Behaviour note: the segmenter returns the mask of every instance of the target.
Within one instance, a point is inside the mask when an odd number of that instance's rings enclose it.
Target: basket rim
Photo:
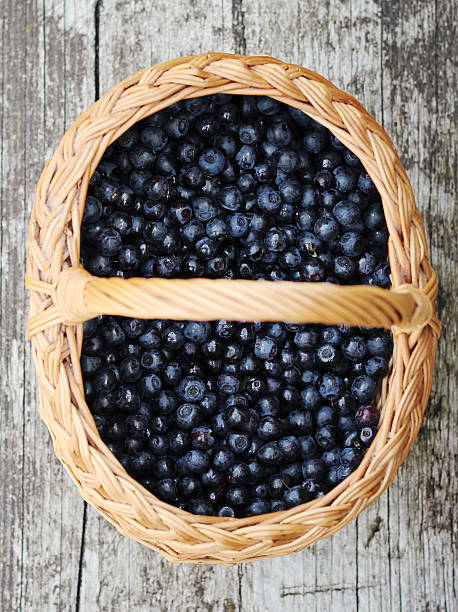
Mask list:
[[[95,447],[102,454],[106,469],[111,470],[113,478],[122,479],[123,486],[129,490],[133,496],[142,498],[140,517],[153,506],[163,522],[172,515],[175,534],[180,534],[180,529],[175,520],[182,517],[184,523],[224,529],[238,538],[250,542],[251,531],[256,531],[260,522],[267,529],[277,524],[287,533],[289,527],[299,528],[304,525],[295,521],[298,513],[331,508],[344,515],[340,521],[330,520],[328,526],[320,526],[319,518],[309,529],[313,541],[340,529],[377,497],[391,481],[414,440],[429,393],[430,380],[426,382],[426,391],[421,397],[419,418],[414,421],[416,432],[408,437],[408,444],[398,451],[390,469],[383,477],[381,486],[361,503],[353,502],[348,492],[355,483],[361,483],[370,489],[373,484],[375,470],[368,470],[375,459],[383,454],[389,438],[389,424],[382,410],[379,429],[357,470],[323,497],[284,511],[243,518],[210,517],[192,514],[160,501],[127,473],[102,440],[96,429],[90,410],[84,399],[79,361],[82,333],[82,324],[73,330],[63,324],[42,332],[32,338],[35,365],[40,384],[40,411],[52,435],[57,455],[72,476],[84,498],[98,508],[121,532],[142,542],[173,560],[179,560],[230,564],[246,558],[238,558],[237,550],[230,556],[219,558],[217,552],[202,553],[179,550],[158,540],[145,541],[144,534],[134,533],[131,525],[120,525],[116,517],[116,510],[107,508],[94,497],[94,483],[87,483],[75,469],[68,452],[64,450],[59,440],[60,432],[55,418],[50,418],[52,411],[42,409],[44,404],[52,402],[43,380],[50,380],[46,376],[44,363],[39,354],[47,343],[52,344],[55,337],[65,338],[70,345],[64,358],[60,352],[56,392],[59,385],[69,388],[67,400],[72,407],[72,420],[80,418],[77,449],[84,437],[88,446]],[[124,79],[88,108],[65,133],[57,150],[45,168],[39,182],[31,220],[27,267],[28,276],[47,283],[56,271],[56,266],[43,272],[36,263],[37,227],[45,228],[54,208],[48,190],[63,158],[69,155],[67,140],[74,143],[80,133],[91,126],[83,124],[92,117],[100,119],[107,115],[106,110],[110,103],[122,103],[124,92],[137,87],[144,94],[144,83],[149,77],[166,73],[178,66],[189,65],[192,78],[199,78],[210,63],[231,60],[225,70],[231,72],[231,62],[240,63],[248,70],[260,66],[278,66],[287,73],[290,81],[306,75],[315,88],[311,90],[323,104],[317,92],[325,91],[333,103],[349,105],[372,126],[377,125],[394,156],[392,162],[396,168],[396,177],[407,191],[398,198],[411,209],[409,231],[413,227],[418,230],[418,244],[411,251],[418,269],[416,276],[411,274],[411,266],[406,266],[406,261],[395,259],[396,249],[389,249],[389,262],[398,273],[393,276],[392,285],[396,287],[408,281],[423,291],[433,300],[437,289],[435,277],[426,255],[426,243],[421,218],[415,206],[409,182],[396,154],[393,143],[357,100],[341,91],[324,78],[301,67],[265,56],[246,56],[230,54],[205,54],[170,60],[138,72]],[[79,261],[79,225],[74,221],[81,217],[87,193],[88,180],[107,147],[133,124],[139,120],[137,112],[118,128],[102,135],[96,154],[92,156],[73,195],[80,210],[73,212],[69,222],[77,241],[67,259]],[[408,369],[410,354],[409,341],[415,345],[426,335],[429,359],[426,371],[431,370],[438,329],[432,324],[412,333],[394,330],[394,361],[406,362],[402,374]],[[224,85],[218,91],[236,94],[266,95],[284,102],[286,96],[268,94],[261,88],[245,91],[234,91],[234,80]],[[400,372],[395,376],[393,369],[385,381],[379,400],[385,404],[389,395],[396,395],[392,388],[400,382]],[[321,117],[315,107],[310,102],[308,115],[326,127],[341,140],[342,129]],[[165,99],[164,107],[173,103],[174,96],[182,99],[213,94],[215,88],[188,90],[189,95],[182,95],[182,86],[177,93]],[[274,554],[285,554],[303,547],[303,538],[299,537],[291,544],[277,545]],[[394,214],[385,184],[381,184],[381,197],[385,214]],[[39,300],[32,294],[31,313],[37,312],[37,304],[43,309],[49,306],[50,300],[42,295]],[[271,544],[253,548],[248,558],[271,556],[267,551]],[[362,150],[346,135],[342,142],[360,158]],[[73,369],[74,381],[65,383],[62,379],[69,367]],[[364,165],[378,189],[381,178]],[[304,111],[304,102],[287,99],[287,103]],[[47,205],[50,215],[38,216],[39,208]],[[46,257],[47,243],[42,241],[42,257]],[[208,537],[198,531],[203,547]],[[61,252],[61,266],[64,262],[65,251]],[[62,417],[63,426],[68,425],[68,419]],[[47,186],[47,190],[39,190],[42,185]],[[402,231],[402,218],[398,225]],[[389,229],[391,243],[392,233]],[[417,265],[419,260],[423,266]]]

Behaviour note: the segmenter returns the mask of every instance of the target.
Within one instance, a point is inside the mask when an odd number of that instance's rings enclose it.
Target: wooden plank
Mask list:
[[[2,528],[0,532],[0,545],[3,559],[9,563],[2,563],[1,578],[0,610],[18,610],[22,604],[23,594],[25,520],[23,515],[29,484],[25,476],[25,456],[27,450],[24,433],[27,418],[29,393],[24,390],[28,357],[25,353],[24,341],[26,325],[26,299],[23,284],[22,260],[24,261],[27,212],[29,208],[31,192],[27,185],[29,157],[27,153],[27,108],[23,100],[28,87],[27,78],[36,85],[39,80],[38,43],[34,44],[30,37],[37,31],[27,31],[29,15],[17,3],[9,2],[2,17],[2,73],[4,81],[2,89],[1,145],[2,149],[1,172],[1,272],[0,359],[2,408],[0,412],[0,430],[4,439],[0,448],[2,516]],[[35,69],[35,74],[29,74],[30,69]]]
[[[363,52],[356,61],[354,30],[362,40],[374,39],[378,25],[373,6],[369,6],[364,2],[346,2],[310,3],[296,2],[280,3],[270,0],[261,4],[246,3],[245,23],[247,53],[263,52],[308,67],[331,79],[339,86],[358,96],[365,92],[364,98],[370,101],[373,110],[380,106],[380,91],[374,83],[364,91],[359,83],[365,83],[365,79],[358,80],[358,69],[369,71],[378,48],[369,45],[361,45]],[[242,583],[243,603],[247,610],[348,610],[357,609],[358,596],[357,589],[357,533],[355,524],[351,524],[335,536],[292,556],[243,567]],[[360,15],[367,9],[373,19],[363,19]],[[355,11],[355,19],[351,21],[351,9]],[[360,586],[365,590],[369,590],[366,583]],[[251,583],[255,586],[252,590],[247,587]]]
[[[2,30],[4,91],[5,99],[1,106],[2,118],[2,213],[1,262],[2,290],[0,336],[0,359],[2,408],[0,429],[6,440],[1,447],[2,516],[1,545],[3,563],[0,596],[0,610],[73,610],[78,588],[78,565],[81,543],[83,502],[54,455],[49,435],[37,414],[38,401],[26,331],[27,298],[23,282],[23,265],[33,193],[44,162],[52,153],[72,117],[76,117],[93,99],[92,70],[88,75],[84,69],[88,57],[93,64],[92,10],[81,9],[76,13],[76,3],[72,0],[65,3],[48,0],[43,3],[7,3]]]
[[[25,519],[24,571],[24,608],[72,610],[78,597],[78,577],[83,525],[83,502],[74,486],[54,456],[47,431],[36,419],[35,402],[31,405],[35,418],[26,419],[25,439],[36,440],[36,452],[30,455],[29,475],[27,479],[31,484],[34,504],[26,505]],[[39,61],[43,71],[41,123],[36,130],[43,153],[37,160],[29,187],[32,193],[43,162],[52,154],[65,129],[94,99],[93,60],[93,12],[91,7],[83,8],[74,0],[59,1],[47,0],[43,4],[41,18],[36,26],[42,34]],[[37,543],[33,526],[41,524],[41,535]],[[37,472],[37,466],[45,479],[30,477]],[[35,93],[32,87],[29,94],[32,101]],[[31,15],[31,21],[35,24],[35,17]]]
[[[455,98],[456,76],[453,67],[453,3],[417,2],[413,12],[402,2],[383,3],[382,12],[383,34],[383,102],[385,127],[392,137],[411,180],[418,206],[425,219],[432,257],[441,285],[438,306],[443,325],[443,336],[439,344],[432,397],[418,438],[390,493],[390,541],[392,609],[453,610],[457,605],[454,583],[454,555],[457,543],[453,541],[457,514],[453,500],[457,490],[457,464],[456,361],[453,355],[457,337],[456,284],[456,238],[457,218],[453,195],[456,191],[456,149],[453,144],[453,110]]]
[[[81,610],[119,610],[121,600],[128,610],[146,611],[151,609],[165,611],[176,609],[185,611],[240,610],[238,568],[229,568],[170,564],[156,554],[136,543],[123,538],[91,508],[88,509],[80,601]],[[231,9],[230,4],[217,1],[181,2],[179,11],[174,3],[160,1],[153,4],[142,0],[135,3],[105,0],[100,8],[100,37],[99,56],[100,88],[101,94],[125,76],[154,63],[180,55],[197,54],[203,50],[232,48]]]

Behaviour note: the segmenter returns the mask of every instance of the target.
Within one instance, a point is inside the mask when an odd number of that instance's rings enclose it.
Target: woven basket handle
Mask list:
[[[410,284],[389,290],[367,285],[341,286],[328,283],[312,283],[284,281],[262,281],[217,279],[109,278],[93,277],[81,267],[63,269],[55,283],[51,285],[27,278],[28,289],[49,293],[55,306],[29,319],[29,334],[33,335],[57,323],[78,324],[101,314],[150,319],[203,320],[287,321],[300,323],[345,324],[353,326],[392,328],[409,331],[422,327],[430,322],[433,312],[431,301],[427,295]]]

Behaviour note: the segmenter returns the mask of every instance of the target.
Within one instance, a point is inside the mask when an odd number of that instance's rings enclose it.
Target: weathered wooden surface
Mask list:
[[[0,491],[1,611],[127,610],[252,612],[286,610],[425,612],[456,610],[456,542],[454,535],[457,496],[456,309],[456,151],[454,147],[455,61],[453,1],[367,0],[288,1],[269,0],[156,0],[104,0],[96,3],[78,0],[0,0],[1,54],[0,87],[1,298],[0,313]],[[444,325],[431,400],[418,440],[390,489],[356,521],[331,538],[293,556],[230,568],[171,565],[137,544],[124,539],[91,508],[87,509],[53,454],[50,439],[36,412],[37,400],[25,330],[26,297],[23,285],[23,262],[33,190],[43,164],[72,120],[102,92],[130,73],[163,59],[210,50],[269,54],[313,68],[359,98],[391,134],[409,175],[428,230],[432,259],[440,278],[439,313]]]

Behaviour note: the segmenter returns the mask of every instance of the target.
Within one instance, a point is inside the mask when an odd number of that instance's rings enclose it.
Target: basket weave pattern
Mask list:
[[[410,183],[387,134],[354,98],[343,92],[314,72],[264,56],[208,54],[165,62],[138,73],[121,82],[79,117],[66,133],[53,157],[47,164],[38,184],[31,218],[26,281],[31,293],[29,328],[40,394],[40,413],[51,434],[56,454],[85,498],[122,533],[146,545],[173,561],[228,564],[291,553],[337,531],[375,500],[391,482],[418,433],[431,388],[434,355],[440,325],[433,312],[438,283],[429,262],[423,223],[415,205]],[[386,327],[394,332],[393,366],[382,386],[379,402],[382,411],[378,433],[357,470],[324,497],[279,513],[237,519],[195,516],[160,501],[130,477],[101,440],[84,397],[79,359],[83,334],[82,322],[101,313],[146,318],[191,319],[273,320]],[[381,195],[388,229],[392,290],[366,286],[341,287],[328,284],[191,279],[105,279],[93,277],[79,265],[80,227],[89,180],[107,147],[137,121],[177,101],[214,93],[265,95],[298,108],[325,126],[361,160]]]

